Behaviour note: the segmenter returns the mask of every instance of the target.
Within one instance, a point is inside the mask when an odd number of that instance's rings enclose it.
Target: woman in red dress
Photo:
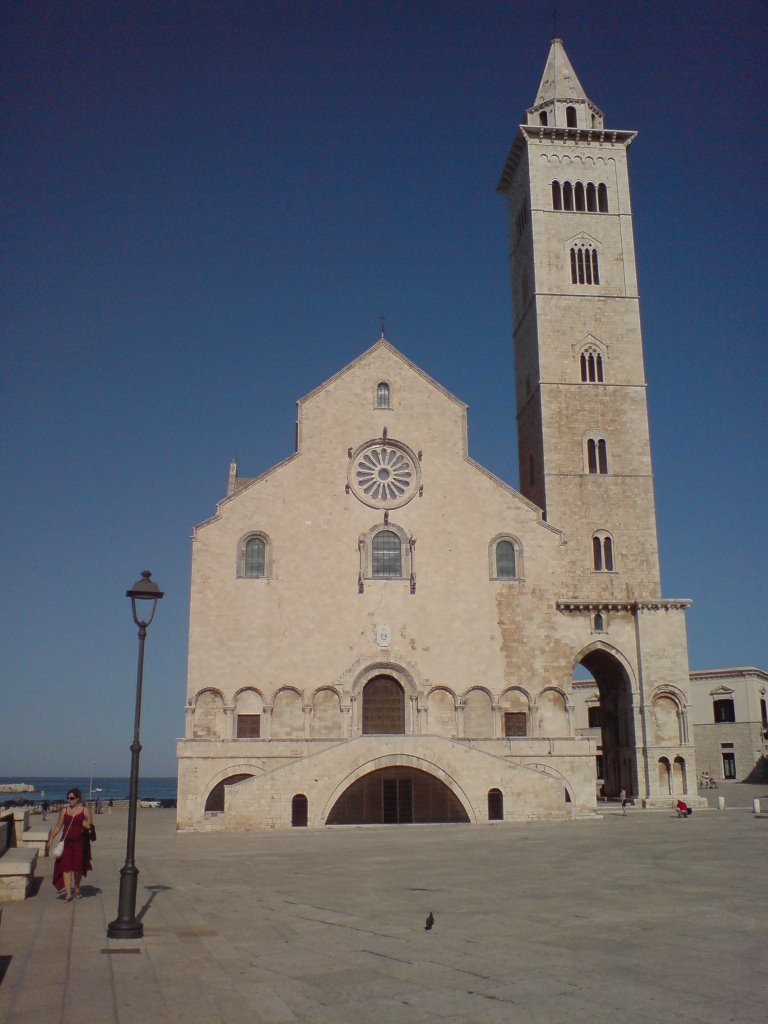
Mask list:
[[[53,847],[56,836],[61,832],[64,843],[64,852],[55,862],[52,882],[58,891],[65,890],[65,903],[72,900],[73,878],[75,899],[81,899],[80,880],[92,867],[90,860],[90,831],[93,827],[90,809],[84,805],[81,791],[77,788],[72,788],[67,795],[67,807],[61,809],[57,822],[49,834],[47,845],[48,853]]]

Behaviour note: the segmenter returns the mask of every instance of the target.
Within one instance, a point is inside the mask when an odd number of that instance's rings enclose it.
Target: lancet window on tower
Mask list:
[[[589,182],[585,184],[581,182],[572,183],[567,181],[552,180],[552,208],[557,211],[576,212],[591,212],[608,213],[608,201],[607,186],[603,183]]]
[[[604,383],[603,364],[603,358],[601,353],[592,347],[589,347],[584,349],[580,355],[580,371],[581,381],[585,383]]]
[[[597,250],[590,245],[580,244],[571,248],[570,253],[571,280],[573,284],[599,285],[599,266]]]
[[[607,461],[607,447],[605,439],[601,438],[589,438],[587,441],[587,466],[589,474],[608,474]]]
[[[599,531],[593,535],[593,570],[599,572],[613,572],[615,567],[613,539],[610,534],[605,531]]]

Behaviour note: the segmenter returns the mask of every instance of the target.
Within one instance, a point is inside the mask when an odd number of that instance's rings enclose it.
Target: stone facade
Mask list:
[[[684,600],[661,599],[626,156],[633,133],[604,131],[601,114],[583,93],[558,40],[554,40],[538,99],[518,131],[499,186],[509,201],[522,494],[495,477],[468,456],[466,406],[384,339],[299,402],[296,453],[258,478],[245,479],[231,466],[227,497],[193,535],[186,735],[179,743],[179,827],[236,828],[425,820],[487,821],[595,813],[595,758],[600,745],[606,794],[624,789],[648,802],[671,799],[654,766],[662,756],[678,766],[683,787],[696,775],[690,731]],[[598,743],[577,718],[573,671],[581,663],[596,681],[602,717]],[[562,189],[580,184],[585,210],[553,209],[553,175]]]
[[[692,722],[699,770],[715,780],[726,780],[758,782],[768,781],[768,673],[752,667],[691,672]]]

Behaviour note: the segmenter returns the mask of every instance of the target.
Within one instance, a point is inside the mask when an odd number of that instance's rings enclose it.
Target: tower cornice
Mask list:
[[[624,611],[631,612],[665,610],[684,610],[691,606],[692,602],[690,599],[657,599],[653,600],[604,601],[598,600],[556,600],[556,607],[558,611],[565,612],[604,611],[620,612]]]
[[[508,192],[526,143],[535,142],[557,144],[581,144],[614,147],[619,146],[627,148],[638,134],[636,131],[618,130],[609,130],[601,128],[574,128],[555,126],[534,126],[520,125],[516,134],[496,190],[503,193]]]

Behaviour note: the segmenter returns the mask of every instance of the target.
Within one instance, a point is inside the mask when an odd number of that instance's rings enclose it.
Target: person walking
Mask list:
[[[622,812],[625,817],[626,815],[626,809],[627,795],[626,791],[623,787],[620,792],[620,797]]]
[[[74,886],[74,898],[81,899],[80,881],[92,868],[90,857],[91,840],[95,838],[95,832],[91,811],[83,802],[82,792],[77,788],[73,788],[67,792],[67,806],[61,809],[56,823],[49,834],[46,846],[46,853],[53,849],[55,837],[61,832],[64,846],[63,853],[56,858],[52,882],[58,892],[65,891],[64,902],[72,902]]]

